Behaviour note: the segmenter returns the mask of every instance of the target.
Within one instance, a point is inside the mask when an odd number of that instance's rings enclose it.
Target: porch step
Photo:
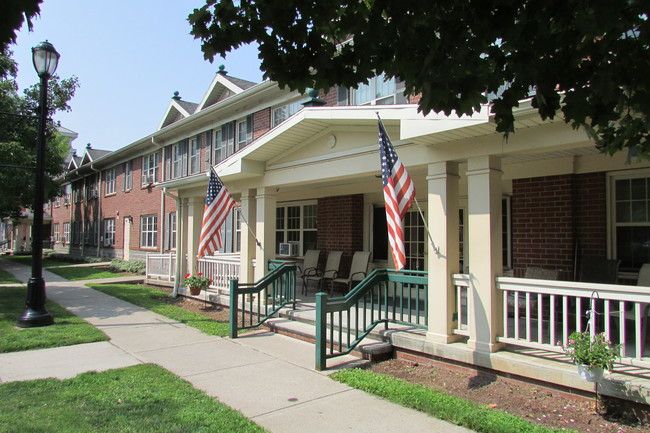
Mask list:
[[[274,332],[302,340],[311,343],[315,343],[316,328],[313,319],[297,314],[292,310],[282,311],[279,318],[269,319],[264,325]],[[368,337],[351,353],[370,362],[377,362],[391,358],[393,354],[393,344],[376,339],[377,335],[372,335]]]

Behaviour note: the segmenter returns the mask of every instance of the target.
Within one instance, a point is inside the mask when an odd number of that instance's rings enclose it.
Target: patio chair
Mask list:
[[[525,271],[524,278],[530,279],[553,280],[558,280],[560,275],[560,270],[556,269],[546,269],[538,267],[527,267]],[[509,292],[507,301],[510,315],[514,315],[515,297],[515,292]],[[520,292],[517,297],[517,301],[520,310],[526,310],[526,298],[525,293]],[[538,299],[536,295],[530,297],[530,308],[534,315],[537,311],[538,303]]]
[[[581,282],[586,282],[606,284],[615,284],[617,283],[620,260],[594,257],[587,257],[582,260],[580,269],[579,280]]]
[[[321,289],[324,280],[331,280],[337,277],[339,271],[342,253],[342,251],[332,251],[328,253],[326,264],[324,270],[320,271],[317,271],[315,275],[309,275],[304,278],[304,288],[303,293],[306,294],[308,290],[308,285],[310,281],[316,281],[316,289]]]
[[[330,293],[333,292],[335,284],[347,284],[349,292],[351,290],[353,282],[357,283],[361,281],[366,277],[371,256],[371,252],[359,251],[354,253],[348,277],[344,278],[335,278],[331,280]]]
[[[647,287],[650,291],[650,263],[644,263],[640,269],[637,282],[637,286]],[[650,304],[642,304],[641,322],[642,336],[642,341],[645,343],[648,329],[650,310]],[[636,318],[634,309],[628,309],[630,310],[625,310],[623,315],[625,320],[629,320],[634,321]],[[617,311],[610,314],[614,317],[619,317],[619,312]]]
[[[320,255],[320,250],[307,250],[304,256],[302,267],[298,266],[298,269],[300,273],[299,277],[303,280],[303,294],[306,294],[306,277],[310,276],[317,275],[318,271],[318,267]]]

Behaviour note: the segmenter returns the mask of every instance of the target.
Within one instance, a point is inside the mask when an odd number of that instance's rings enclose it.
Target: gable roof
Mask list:
[[[72,154],[67,168],[71,171],[76,169],[80,167],[82,162],[82,157],[77,156],[76,154]]]
[[[79,166],[91,163],[95,160],[112,152],[111,151],[105,150],[96,149],[92,149],[88,143],[85,150],[84,155],[81,159]]]
[[[223,65],[220,65],[219,71],[216,75],[199,105],[197,111],[202,110],[234,94],[238,94],[251,87],[255,86],[257,83],[233,77],[228,76]]]
[[[177,90],[175,92],[158,129],[161,129],[182,119],[189,117],[197,111],[198,104],[182,100]]]

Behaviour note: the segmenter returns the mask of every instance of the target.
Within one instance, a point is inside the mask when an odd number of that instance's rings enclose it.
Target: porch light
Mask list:
[[[47,41],[45,41],[32,48],[33,60],[34,67],[40,78],[45,76],[45,77],[49,78],[53,75],[57,68],[60,56],[52,44]]]

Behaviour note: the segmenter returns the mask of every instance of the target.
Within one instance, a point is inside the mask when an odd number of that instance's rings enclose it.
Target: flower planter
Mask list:
[[[599,382],[602,378],[604,374],[604,369],[599,367],[592,367],[585,365],[578,365],[578,371],[581,378],[589,382]]]
[[[195,287],[190,287],[189,290],[191,295],[196,296],[200,295],[201,292],[201,288]]]

